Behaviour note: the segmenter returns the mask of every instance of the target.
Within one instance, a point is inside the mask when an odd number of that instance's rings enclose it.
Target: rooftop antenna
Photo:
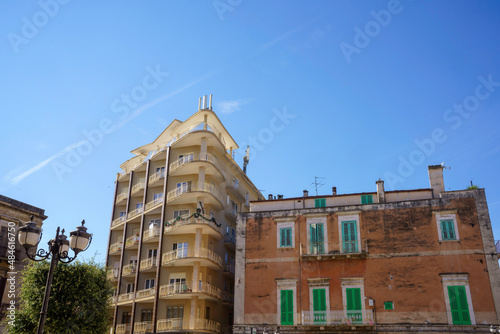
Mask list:
[[[318,187],[320,187],[324,185],[325,183],[322,181],[320,181],[326,178],[324,177],[319,177],[315,176],[315,181],[312,183],[310,184],[315,186],[316,196],[318,195]]]
[[[245,155],[243,159],[243,171],[245,175],[246,173],[246,168],[249,162],[249,147],[247,144],[247,147]]]

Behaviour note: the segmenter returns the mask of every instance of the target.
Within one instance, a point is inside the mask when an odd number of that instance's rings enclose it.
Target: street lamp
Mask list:
[[[19,243],[24,247],[27,257],[34,261],[43,261],[47,259],[52,255],[51,261],[49,269],[39,322],[37,334],[43,334],[43,329],[46,317],[54,270],[58,262],[69,263],[73,261],[79,253],[86,250],[90,245],[92,238],[92,234],[87,233],[87,228],[84,227],[85,221],[84,219],[81,224],[75,231],[70,232],[70,241],[64,234],[65,230],[63,229],[60,234],[59,226],[56,231],[56,237],[48,242],[49,247],[48,251],[41,249],[37,250],[37,246],[41,239],[42,235],[42,229],[38,228],[33,221],[33,215],[30,220],[26,225],[19,228],[18,235]],[[73,251],[75,256],[71,257],[68,254],[70,247]]]

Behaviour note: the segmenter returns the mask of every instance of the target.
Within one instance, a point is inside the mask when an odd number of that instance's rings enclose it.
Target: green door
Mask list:
[[[310,224],[310,236],[311,254],[324,254],[324,245],[323,224],[321,223],[319,224]]]
[[[281,290],[281,325],[292,325],[294,324],[293,309],[293,290]]]
[[[468,305],[466,293],[465,286],[448,286],[449,297],[452,319],[454,325],[471,325],[471,320]]]
[[[346,314],[348,319],[354,324],[362,324],[362,309],[360,288],[346,288],[347,310]]]
[[[342,225],[343,248],[344,253],[349,253],[358,252],[357,245],[358,247],[356,221],[344,221],[343,220]]]
[[[326,290],[324,289],[313,289],[313,311],[314,323],[317,324],[326,324],[327,322],[326,311]]]

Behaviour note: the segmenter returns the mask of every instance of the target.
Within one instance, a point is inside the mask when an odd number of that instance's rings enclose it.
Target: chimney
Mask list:
[[[283,199],[283,195],[278,194],[278,199]]]
[[[336,187],[332,187],[332,195],[335,196],[337,195],[337,188]]]
[[[430,188],[432,189],[433,197],[439,197],[440,193],[445,191],[443,176],[443,171],[444,167],[441,165],[432,165],[428,167],[429,178],[430,184]]]
[[[308,197],[308,190],[303,190],[303,197]]]
[[[383,181],[379,178],[378,182],[377,180],[376,182],[377,188],[377,192],[378,202],[381,203],[385,203],[385,196],[384,181]]]
[[[273,200],[273,195],[271,194],[268,195],[268,200]]]

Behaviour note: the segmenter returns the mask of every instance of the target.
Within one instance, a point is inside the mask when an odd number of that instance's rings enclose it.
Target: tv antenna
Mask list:
[[[323,180],[325,179],[325,177],[321,177],[315,176],[315,181],[310,184],[315,186],[316,196],[318,195],[318,187],[320,187],[324,185],[325,184]]]
[[[245,156],[243,158],[243,171],[245,175],[246,173],[246,168],[249,162],[249,147],[248,145],[245,153]]]

